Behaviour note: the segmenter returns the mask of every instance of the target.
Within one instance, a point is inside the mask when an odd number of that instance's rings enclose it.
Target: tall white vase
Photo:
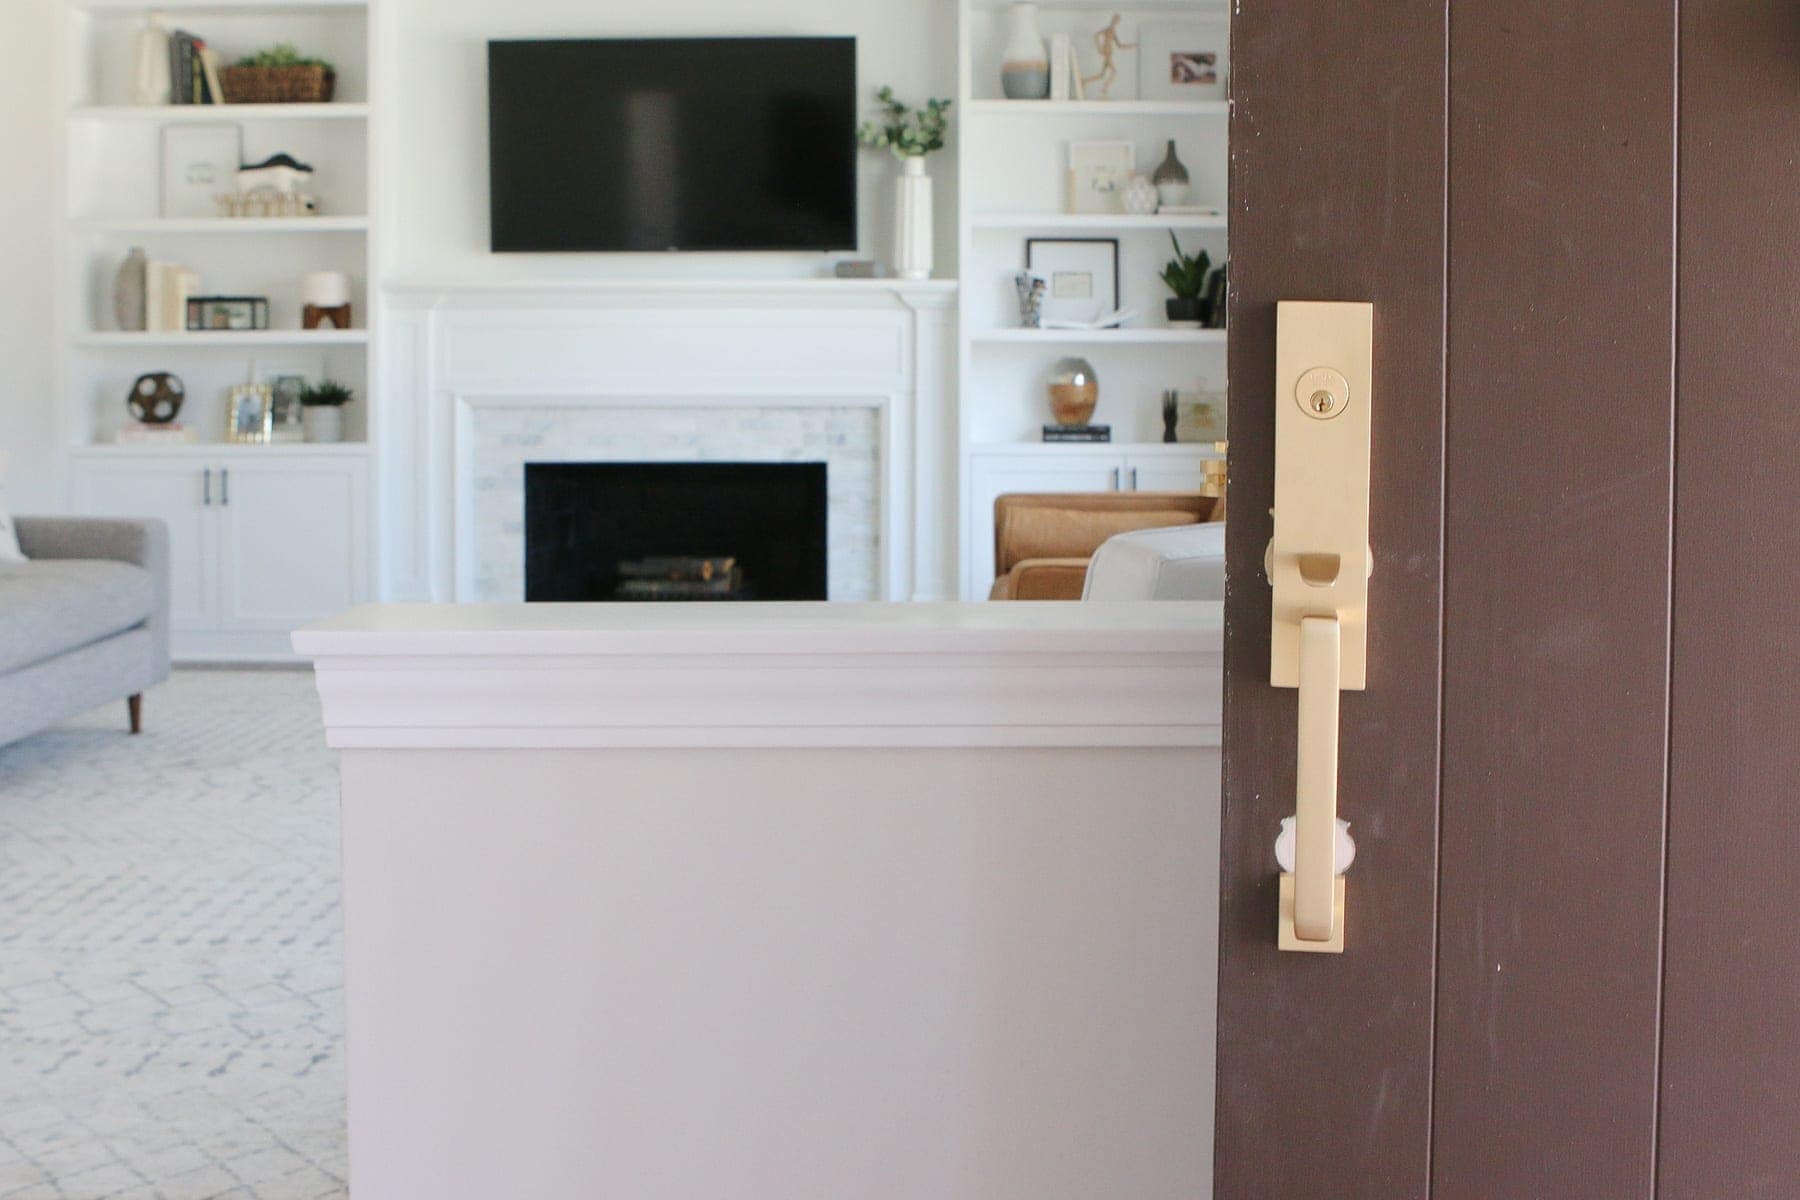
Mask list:
[[[134,60],[133,101],[138,106],[158,106],[171,104],[172,86],[169,56],[170,37],[161,12],[151,12],[136,38]]]
[[[920,280],[930,278],[933,264],[933,222],[932,181],[926,173],[924,156],[909,156],[902,159],[903,169],[896,186],[895,235],[896,274],[903,279]]]

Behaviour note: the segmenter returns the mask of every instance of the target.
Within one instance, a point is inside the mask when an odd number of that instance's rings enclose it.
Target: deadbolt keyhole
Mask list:
[[[1348,381],[1342,373],[1330,367],[1317,367],[1304,372],[1298,381],[1294,397],[1301,410],[1314,419],[1329,420],[1341,414],[1349,404],[1350,392]]]

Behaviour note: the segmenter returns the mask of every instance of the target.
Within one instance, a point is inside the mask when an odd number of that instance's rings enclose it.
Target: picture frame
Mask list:
[[[264,296],[191,296],[187,303],[185,326],[189,332],[248,331],[266,330],[269,326],[268,301]]]
[[[1101,141],[1073,141],[1068,144],[1068,211],[1077,214],[1114,214],[1125,212],[1124,195],[1135,169],[1135,145],[1127,140],[1105,140]]]
[[[267,444],[270,440],[271,392],[268,384],[241,384],[231,388],[228,394],[226,421],[226,441],[236,444]]]
[[[1142,100],[1204,101],[1226,99],[1229,81],[1229,25],[1224,14],[1171,21],[1144,22],[1139,29],[1139,95]]]
[[[1226,395],[1221,391],[1202,389],[1177,391],[1175,400],[1176,418],[1174,429],[1176,442],[1186,444],[1216,443],[1226,438]]]
[[[160,190],[161,217],[168,218],[209,218],[218,215],[218,197],[235,191],[235,176],[242,163],[242,130],[240,125],[224,123],[165,124],[161,131],[161,167]]]
[[[1119,310],[1119,240],[1115,238],[1027,238],[1025,244],[1027,269],[1043,276],[1047,281],[1040,314],[1044,321],[1065,321],[1088,324]]]
[[[268,387],[270,393],[269,442],[274,443],[297,443],[305,441],[303,417],[303,398],[312,381],[304,369],[289,367],[272,367],[259,372],[262,384]]]

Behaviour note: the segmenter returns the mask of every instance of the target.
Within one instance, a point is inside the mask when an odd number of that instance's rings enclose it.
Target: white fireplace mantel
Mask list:
[[[556,429],[570,429],[564,461],[666,459],[697,412],[717,412],[737,435],[714,446],[693,441],[694,458],[782,461],[815,449],[787,444],[778,420],[763,443],[746,434],[745,410],[873,414],[873,447],[851,447],[877,463],[872,479],[846,477],[842,485],[867,492],[839,497],[852,512],[874,511],[866,532],[858,526],[851,564],[868,579],[860,599],[937,600],[954,594],[955,548],[954,281],[789,279],[506,282],[414,282],[389,285],[383,378],[381,457],[383,594],[391,598],[448,601],[521,598],[495,594],[494,557],[511,564],[518,535],[517,489],[498,486],[496,475],[517,474],[518,462],[494,459],[492,446],[518,440],[504,421],[536,421],[533,453],[557,458]],[[813,435],[845,439],[840,426]]]

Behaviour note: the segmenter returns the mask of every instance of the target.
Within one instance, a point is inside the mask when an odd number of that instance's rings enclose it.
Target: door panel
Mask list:
[[[1429,1177],[1431,1014],[1436,868],[1444,287],[1445,5],[1439,0],[1307,0],[1301,3],[1245,5],[1233,9],[1230,374],[1231,519],[1227,523],[1225,755],[1216,1196],[1228,1200],[1291,1195],[1389,1200],[1425,1196]],[[1339,811],[1351,823],[1360,849],[1348,881],[1345,955],[1282,954],[1276,950],[1276,868],[1271,850],[1280,818],[1294,812],[1296,694],[1269,686],[1270,588],[1260,565],[1271,531],[1275,303],[1282,299],[1364,300],[1375,303],[1375,401],[1371,527],[1377,569],[1370,583],[1369,690],[1343,696]]]
[[[1664,1200],[1800,1197],[1800,1092],[1792,1068],[1800,1059],[1800,938],[1791,915],[1800,909],[1800,823],[1795,814],[1794,780],[1800,779],[1800,730],[1795,680],[1800,678],[1800,600],[1792,584],[1800,553],[1800,523],[1793,514],[1800,448],[1791,381],[1800,375],[1794,248],[1800,244],[1800,165],[1800,17],[1790,0],[1752,0],[1744,3],[1682,5],[1678,447],[1666,954],[1658,1192]]]
[[[234,630],[287,630],[359,603],[367,589],[366,509],[362,473],[357,463],[295,461],[229,465],[229,481],[220,505],[222,628]]]
[[[1669,624],[1670,462],[1673,413],[1674,2],[1570,6],[1558,0],[1452,7],[1443,771],[1433,1198],[1652,1195]],[[1494,452],[1531,430],[1529,455]],[[1520,88],[1523,70],[1552,86]],[[1529,50],[1518,43],[1520,29],[1537,30]]]
[[[217,592],[214,564],[217,550],[211,508],[205,507],[204,463],[185,457],[161,460],[132,458],[125,461],[76,460],[73,470],[76,510],[84,515],[162,519],[169,529],[171,594],[171,628],[176,631],[204,631],[216,626]]]

